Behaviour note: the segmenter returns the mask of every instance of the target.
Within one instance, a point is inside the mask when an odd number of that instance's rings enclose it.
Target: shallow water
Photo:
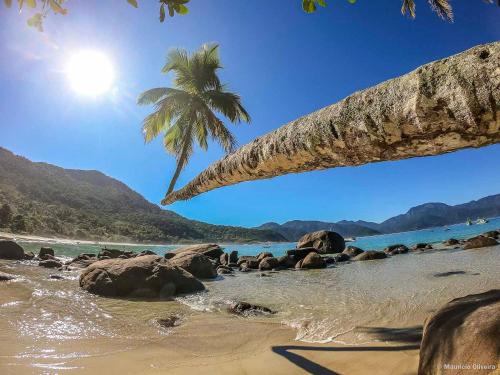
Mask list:
[[[381,260],[343,264],[323,270],[266,272],[264,277],[260,272],[242,273],[206,282],[207,291],[171,301],[144,301],[103,298],[91,295],[78,288],[78,271],[60,272],[39,267],[36,262],[0,261],[0,271],[21,276],[18,280],[1,283],[0,292],[0,368],[8,368],[13,374],[20,363],[28,362],[38,372],[71,369],[71,359],[133,350],[148,344],[162,343],[175,333],[175,343],[186,345],[186,350],[197,351],[198,355],[211,355],[214,350],[226,351],[206,342],[214,336],[235,332],[221,332],[228,321],[236,331],[260,322],[289,326],[295,330],[297,340],[312,342],[334,342],[357,345],[377,341],[388,341],[387,337],[374,333],[373,327],[419,327],[434,309],[454,298],[495,288],[500,288],[500,245],[495,247],[471,250],[440,250],[400,255]],[[449,231],[433,230],[394,235],[365,238],[359,241],[377,241],[379,249],[389,243],[401,242],[411,245],[403,238],[430,238],[436,236],[463,238],[463,228],[458,227]],[[226,311],[230,303],[243,300],[275,309],[278,314],[237,320]],[[100,246],[54,245],[56,255],[72,256],[84,251],[98,250]],[[183,322],[179,328],[167,329],[160,327],[155,320],[173,314],[180,316]],[[255,252],[258,247],[234,246],[243,254]],[[162,253],[171,247],[138,246],[135,250],[150,248]],[[27,249],[38,250],[40,243],[22,244]],[[437,277],[436,274],[458,271],[452,276]],[[62,275],[64,280],[48,279],[51,274]],[[487,231],[490,226],[482,225],[479,232]],[[490,227],[499,227],[497,218]],[[198,327],[193,331],[188,328],[194,324]]]

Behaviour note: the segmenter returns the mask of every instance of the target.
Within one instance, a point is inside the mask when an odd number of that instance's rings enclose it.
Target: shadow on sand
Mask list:
[[[345,346],[341,347],[313,346],[301,346],[297,345],[281,346],[276,346],[272,347],[272,351],[277,354],[282,356],[303,370],[310,374],[317,375],[340,375],[340,374],[291,351],[314,351],[337,352],[358,352],[397,351],[414,350],[419,349],[422,335],[422,326],[415,326],[417,327],[401,328],[371,327],[360,327],[356,330],[371,334],[378,340],[402,343],[412,343],[408,345],[392,346]]]

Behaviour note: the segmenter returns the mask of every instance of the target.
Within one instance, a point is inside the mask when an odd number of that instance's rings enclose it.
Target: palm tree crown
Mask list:
[[[207,150],[209,138],[218,142],[227,153],[234,150],[236,143],[235,139],[222,120],[217,117],[216,113],[220,113],[233,123],[244,121],[250,123],[250,116],[242,105],[240,97],[234,93],[227,91],[225,86],[220,82],[217,72],[221,67],[218,51],[218,45],[205,44],[198,50],[190,55],[183,49],[176,49],[169,52],[166,63],[162,70],[163,73],[174,72],[174,88],[153,88],[142,93],[138,99],[138,104],[143,105],[154,104],[154,111],[143,120],[143,132],[145,141],[149,142],[161,134],[164,138],[164,145],[167,151],[176,156],[177,162],[176,170],[168,188],[167,195],[173,191],[177,179],[181,171],[186,165],[193,152],[195,140],[203,150]]]

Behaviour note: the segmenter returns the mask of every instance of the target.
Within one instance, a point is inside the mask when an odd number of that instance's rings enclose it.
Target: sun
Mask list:
[[[66,75],[73,90],[80,94],[93,97],[101,95],[109,91],[112,86],[114,79],[114,69],[109,59],[103,54],[97,51],[89,50],[84,50],[73,54],[68,61],[66,68]]]

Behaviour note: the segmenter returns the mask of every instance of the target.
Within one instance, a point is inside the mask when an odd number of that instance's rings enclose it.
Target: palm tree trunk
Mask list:
[[[169,185],[168,192],[168,194],[172,192],[175,186],[177,180],[180,174],[180,173],[186,164],[186,159],[188,144],[184,143],[181,153],[177,161],[177,166],[174,174]]]

